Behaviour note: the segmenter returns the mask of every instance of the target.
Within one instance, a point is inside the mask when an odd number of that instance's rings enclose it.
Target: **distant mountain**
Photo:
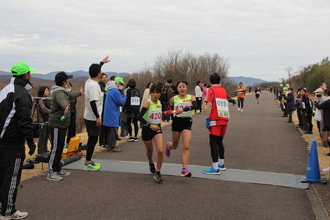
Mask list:
[[[32,73],[32,78],[35,78],[47,80],[53,80],[55,79],[55,75],[61,71],[55,71],[45,74]],[[79,70],[78,71],[70,72],[64,71],[69,75],[73,75],[73,78],[75,79],[82,78],[80,79],[85,79],[89,78],[89,74],[87,71]],[[130,75],[129,73],[125,72],[119,72],[121,73],[115,72],[105,72],[108,76],[109,77],[114,75],[122,77]],[[11,76],[11,73],[9,72],[1,71],[0,69],[0,76]]]
[[[266,82],[267,82],[267,81],[256,78],[248,77],[239,76],[235,77],[229,77],[227,78],[234,82],[238,83],[241,82],[246,86],[253,86],[255,84],[260,84]]]

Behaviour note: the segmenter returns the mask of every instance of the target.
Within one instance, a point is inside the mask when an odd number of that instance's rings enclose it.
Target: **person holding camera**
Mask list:
[[[13,76],[10,81],[11,82],[0,91],[0,145],[0,201],[2,206],[1,209],[1,219],[24,219],[29,213],[17,210],[15,206],[18,186],[20,182],[22,171],[22,165],[25,158],[25,141],[27,141],[29,149],[29,155],[33,155],[35,151],[36,146],[33,140],[34,135],[33,131],[31,114],[32,106],[32,98],[28,90],[33,89],[30,80],[31,76],[30,72],[35,72],[35,68],[30,68],[26,62],[22,61],[14,65],[11,70]]]

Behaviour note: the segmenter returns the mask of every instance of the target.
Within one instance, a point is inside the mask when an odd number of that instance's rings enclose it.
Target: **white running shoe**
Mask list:
[[[240,111],[241,109],[239,107],[237,111]]]
[[[243,109],[241,109],[241,112],[243,112]]]
[[[330,167],[326,168],[321,171],[326,172],[330,172]]]

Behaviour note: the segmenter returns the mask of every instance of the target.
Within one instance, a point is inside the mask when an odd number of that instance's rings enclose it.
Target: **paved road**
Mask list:
[[[46,180],[45,176],[35,177],[23,182],[23,188],[19,190],[17,205],[19,209],[29,212],[29,219],[128,219],[278,219],[317,219],[313,207],[317,201],[310,202],[309,195],[311,190],[304,190],[296,188],[218,180],[196,178],[197,173],[202,171],[196,171],[192,178],[179,177],[180,169],[177,169],[177,175],[164,175],[164,184],[156,184],[152,175],[148,174],[101,171],[97,172],[88,172],[80,170],[71,170],[72,175],[59,182],[51,182]],[[226,155],[225,163],[229,169],[226,175],[230,175],[230,169],[259,171],[286,174],[305,175],[309,151],[305,150],[307,144],[292,123],[286,123],[287,118],[281,118],[281,113],[272,94],[264,92],[261,96],[260,104],[256,103],[253,95],[246,96],[244,112],[237,112],[237,106],[230,107],[231,117],[226,136],[224,140]],[[190,165],[203,166],[209,166],[211,162],[207,131],[205,127],[205,113],[194,115],[193,136],[191,147]],[[120,153],[101,152],[94,155],[94,160],[112,160],[145,162],[145,168],[148,172],[148,167],[143,143],[140,138],[137,143],[124,143],[119,146],[124,150]],[[181,164],[181,148],[172,153],[171,158],[165,158],[165,164]],[[165,142],[171,139],[170,125],[163,128]],[[83,159],[77,163],[83,164]],[[135,167],[131,164],[133,173]]]

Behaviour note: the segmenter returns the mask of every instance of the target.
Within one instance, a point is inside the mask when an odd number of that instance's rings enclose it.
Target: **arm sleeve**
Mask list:
[[[96,100],[94,100],[90,102],[91,107],[93,112],[97,119],[98,118],[100,117],[98,113],[97,107],[95,101]]]
[[[138,115],[138,120],[145,126],[149,125],[147,121],[143,118],[143,116],[146,112],[148,109],[144,107],[142,107],[142,108]]]
[[[182,110],[187,111],[189,111],[194,109],[198,109],[199,108],[197,104],[197,101],[192,101],[192,105],[188,107],[186,107]]]

